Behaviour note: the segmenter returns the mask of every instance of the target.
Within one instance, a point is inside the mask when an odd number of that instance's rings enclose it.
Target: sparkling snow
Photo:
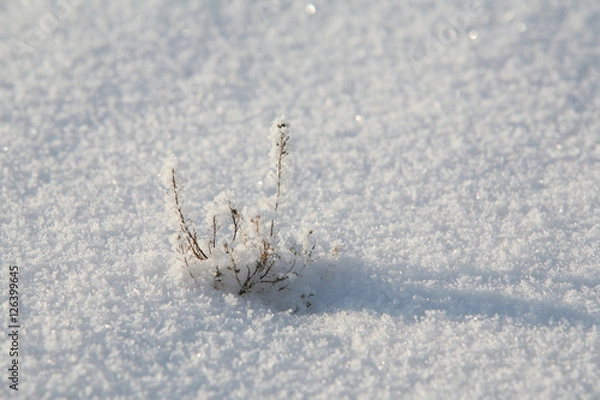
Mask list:
[[[600,3],[593,0],[502,1],[232,0],[181,1],[11,0],[0,5],[0,281],[8,298],[8,265],[19,265],[21,286],[20,395],[24,398],[126,398],[271,399],[524,398],[595,398],[600,396],[600,19]],[[195,221],[203,222],[206,207],[218,192],[229,189],[247,203],[268,192],[269,121],[284,113],[292,125],[293,191],[285,208],[285,223],[296,231],[312,229],[322,246],[338,245],[339,260],[320,259],[296,283],[313,289],[312,307],[295,313],[252,295],[240,298],[185,281],[174,264],[160,172],[169,154],[176,154],[187,183],[187,200]],[[2,323],[0,366],[9,366],[7,323]],[[4,369],[0,398],[11,394]],[[8,302],[2,301],[2,321],[8,319]]]

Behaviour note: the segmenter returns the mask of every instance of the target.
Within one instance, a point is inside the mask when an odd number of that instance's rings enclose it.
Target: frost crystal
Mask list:
[[[168,210],[173,216],[171,226],[176,229],[174,240],[175,249],[183,267],[197,283],[202,271],[211,271],[214,286],[228,292],[235,292],[240,295],[255,291],[263,291],[269,288],[284,289],[297,278],[311,258],[315,246],[310,243],[311,230],[302,243],[286,246],[277,236],[277,219],[284,198],[290,134],[289,124],[282,115],[273,121],[270,129],[271,149],[269,153],[271,165],[270,177],[275,190],[273,195],[259,202],[268,206],[266,212],[258,212],[261,208],[246,207],[242,208],[237,206],[234,193],[228,190],[216,196],[214,201],[208,206],[205,221],[207,227],[204,239],[199,239],[191,220],[187,218],[183,206],[182,190],[176,160],[172,157],[167,160],[163,176],[163,180],[170,190]]]

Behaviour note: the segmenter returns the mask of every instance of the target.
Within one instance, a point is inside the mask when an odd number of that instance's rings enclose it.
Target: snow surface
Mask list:
[[[190,1],[168,0],[11,0],[0,5],[0,252],[2,293],[8,293],[8,265],[20,266],[22,320],[19,394],[24,398],[257,398],[374,399],[423,398],[598,398],[600,391],[600,4],[596,1],[474,1],[318,0]],[[173,263],[159,173],[168,154],[175,154],[187,179],[188,200],[196,221],[204,220],[204,208],[221,190],[230,189],[249,201],[267,190],[269,122],[283,112],[292,124],[293,196],[286,208],[288,224],[299,230],[313,229],[324,247],[339,240],[340,259],[331,266],[322,258],[303,279],[316,291],[310,309],[293,313],[252,296],[240,298],[184,281]],[[3,335],[0,363],[7,368],[9,340]],[[4,372],[0,397],[10,395]],[[2,322],[8,318],[8,304],[3,300]]]

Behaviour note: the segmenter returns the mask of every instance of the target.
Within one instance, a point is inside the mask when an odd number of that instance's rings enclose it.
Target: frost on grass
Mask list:
[[[312,230],[307,231],[300,242],[291,244],[279,230],[278,219],[285,196],[288,171],[288,143],[290,136],[289,123],[281,116],[273,121],[270,132],[271,148],[269,155],[271,168],[270,179],[274,187],[274,194],[260,201],[256,207],[245,206],[240,208],[233,192],[225,191],[219,194],[207,208],[205,227],[199,236],[185,206],[182,178],[177,167],[176,159],[172,157],[167,161],[163,175],[164,183],[169,187],[168,206],[170,226],[175,231],[172,241],[178,260],[186,275],[199,285],[209,280],[215,288],[231,293],[242,295],[253,292],[257,293],[278,292],[286,290],[302,273],[308,263],[312,261],[315,245],[312,240]],[[310,306],[310,293],[301,293],[304,306]]]

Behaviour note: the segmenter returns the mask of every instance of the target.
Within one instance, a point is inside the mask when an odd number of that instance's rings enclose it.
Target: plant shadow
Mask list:
[[[525,324],[545,326],[552,326],[563,322],[588,328],[600,324],[600,316],[561,302],[551,297],[544,299],[527,299],[513,295],[502,293],[502,286],[494,289],[461,288],[455,280],[429,276],[425,273],[418,277],[406,278],[399,274],[390,277],[390,271],[402,271],[402,265],[383,268],[387,275],[379,275],[366,265],[354,260],[341,260],[335,265],[327,268],[320,281],[318,289],[315,293],[312,304],[305,312],[312,314],[325,314],[343,311],[364,311],[381,315],[385,314],[396,317],[402,317],[407,321],[418,321],[430,311],[442,311],[449,317],[460,320],[469,317],[488,318],[496,316],[513,319]]]

